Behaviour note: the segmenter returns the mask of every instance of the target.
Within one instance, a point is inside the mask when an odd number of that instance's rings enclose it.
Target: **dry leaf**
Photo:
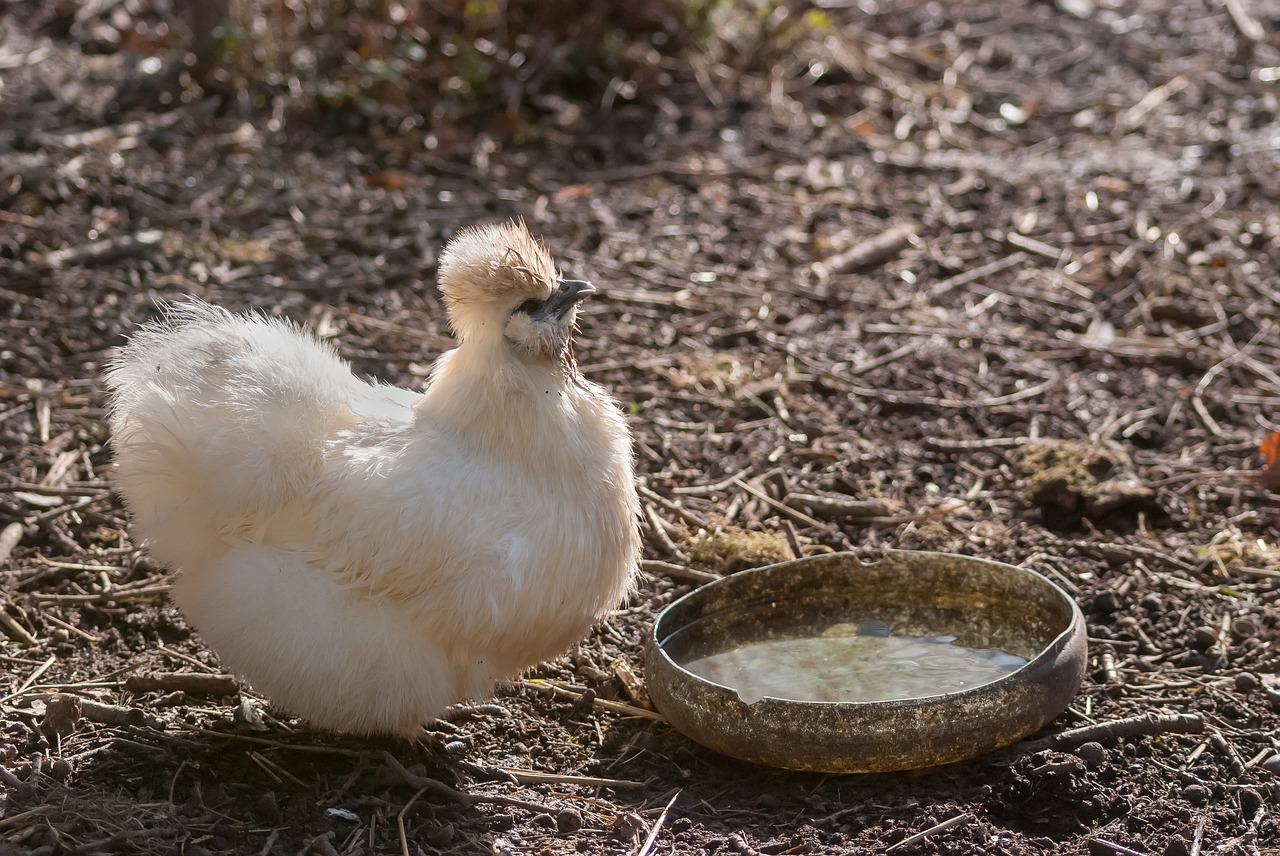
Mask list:
[[[364,185],[368,187],[395,191],[419,184],[421,180],[418,176],[401,170],[389,169],[384,171],[363,175],[362,180]]]
[[[1280,431],[1273,431],[1259,444],[1259,451],[1264,457],[1264,469],[1253,475],[1253,479],[1257,481],[1269,490],[1280,490]]]
[[[595,191],[595,185],[591,183],[583,183],[581,184],[575,184],[565,185],[561,187],[555,192],[554,197],[556,201],[561,201],[584,198],[592,195]]]

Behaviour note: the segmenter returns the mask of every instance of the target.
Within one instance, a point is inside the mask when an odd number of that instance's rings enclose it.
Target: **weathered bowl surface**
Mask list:
[[[805,558],[740,573],[705,585],[669,606],[655,623],[647,649],[647,682],[653,703],[676,728],[699,743],[736,758],[784,768],[832,772],[879,772],[932,766],[970,758],[1011,743],[1038,730],[1067,707],[1081,686],[1087,658],[1085,625],[1078,606],[1060,588],[1036,572],[992,561],[944,553],[889,551],[881,561],[866,565],[848,552]],[[977,648],[999,648],[1027,659],[1026,664],[994,682],[956,692],[879,702],[805,702],[766,697],[748,704],[733,689],[706,680],[680,666],[690,658],[681,648],[690,636],[748,640],[768,637],[769,628],[865,619],[883,620],[899,635],[955,635],[959,644]]]

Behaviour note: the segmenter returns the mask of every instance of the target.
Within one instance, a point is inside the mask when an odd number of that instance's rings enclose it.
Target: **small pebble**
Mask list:
[[[1218,635],[1213,629],[1206,627],[1199,627],[1192,632],[1190,642],[1193,648],[1197,650],[1204,651],[1214,646],[1218,640]]]
[[[616,816],[613,826],[613,831],[618,838],[624,841],[634,841],[643,834],[647,827],[643,819],[630,811]]]
[[[1093,605],[1096,611],[1105,615],[1109,615],[1116,612],[1119,608],[1119,602],[1117,596],[1112,591],[1103,591],[1095,597]]]
[[[1237,796],[1242,814],[1246,820],[1252,819],[1264,805],[1264,799],[1256,789],[1245,787],[1237,791]]]
[[[1108,760],[1108,754],[1106,749],[1098,742],[1087,742],[1078,747],[1076,751],[1077,756],[1090,768],[1095,768],[1100,766]]]
[[[458,740],[446,742],[443,747],[445,751],[451,754],[465,754],[467,750],[467,745],[464,741]]]
[[[427,843],[437,848],[442,848],[450,846],[453,842],[456,836],[455,829],[452,823],[446,823],[438,828],[427,833],[424,837]]]
[[[151,707],[172,707],[184,705],[188,702],[187,694],[183,691],[179,690],[167,694],[151,702]],[[258,723],[261,727],[253,730],[267,730],[267,726],[261,722],[260,716]],[[233,720],[239,712],[239,708],[233,713]]]
[[[1200,806],[1207,803],[1211,795],[1207,788],[1199,784],[1191,784],[1184,788],[1182,792],[1182,797],[1193,805]]]
[[[1263,769],[1273,773],[1280,773],[1280,754],[1276,754],[1261,762],[1259,766]]]
[[[1256,689],[1259,685],[1259,681],[1257,677],[1251,673],[1245,672],[1235,676],[1235,687],[1237,691],[1244,693],[1248,693]]]
[[[268,790],[260,794],[255,801],[258,810],[267,817],[277,821],[281,818],[281,812],[278,800],[276,794],[272,791]]]
[[[72,765],[66,760],[58,757],[51,765],[48,774],[52,779],[59,781],[67,779],[72,774]]]
[[[1168,842],[1164,852],[1164,856],[1189,856],[1189,848],[1187,843],[1182,837],[1175,835]]]
[[[555,819],[555,824],[559,832],[564,833],[570,833],[575,832],[581,829],[583,825],[583,819],[581,814],[576,809],[566,808],[558,812]]]

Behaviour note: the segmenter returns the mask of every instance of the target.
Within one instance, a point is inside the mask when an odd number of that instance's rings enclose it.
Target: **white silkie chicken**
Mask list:
[[[488,695],[494,682],[567,649],[624,596],[632,581],[640,548],[630,435],[609,394],[578,375],[569,346],[578,304],[594,288],[558,277],[549,254],[519,222],[464,230],[443,250],[438,283],[460,346],[439,358],[424,394],[360,381],[330,347],[287,321],[231,314],[197,301],[169,307],[163,320],[141,328],[107,369],[117,485],[133,514],[133,528],[158,559],[177,570],[172,593],[180,609],[222,661],[278,705],[321,727],[358,734],[387,733],[410,736],[453,702]]]

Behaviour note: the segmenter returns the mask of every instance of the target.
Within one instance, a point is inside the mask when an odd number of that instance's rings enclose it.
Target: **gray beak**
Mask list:
[[[549,296],[533,314],[538,317],[551,317],[558,318],[562,317],[575,305],[598,290],[589,281],[567,280],[562,280],[558,289]]]

